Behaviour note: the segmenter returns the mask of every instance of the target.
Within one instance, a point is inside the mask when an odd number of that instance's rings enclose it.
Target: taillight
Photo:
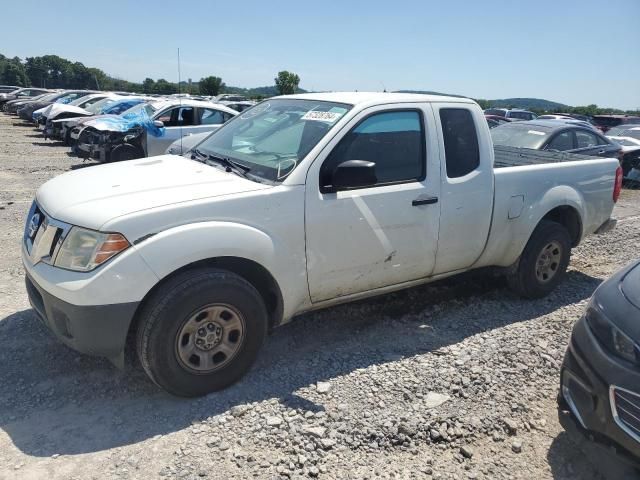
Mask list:
[[[613,199],[614,203],[618,201],[622,189],[623,177],[623,170],[621,166],[618,166],[616,170],[615,182],[614,186],[613,195]]]

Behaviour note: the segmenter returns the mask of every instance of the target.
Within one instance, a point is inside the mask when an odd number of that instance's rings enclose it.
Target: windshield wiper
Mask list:
[[[193,152],[197,155],[207,160],[211,160],[216,162],[224,166],[227,172],[233,172],[245,178],[248,178],[247,174],[251,169],[251,168],[239,163],[232,160],[227,157],[210,154],[194,149]]]

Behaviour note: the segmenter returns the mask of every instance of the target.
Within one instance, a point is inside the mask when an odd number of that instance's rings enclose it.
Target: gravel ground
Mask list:
[[[78,355],[54,340],[34,316],[24,292],[20,248],[23,221],[36,188],[52,176],[91,164],[69,156],[64,146],[42,140],[37,131],[12,117],[0,115],[0,222],[3,241],[0,256],[0,479],[296,478],[557,479],[601,480],[587,457],[572,444],[557,422],[555,401],[560,366],[573,323],[580,316],[591,293],[604,278],[634,258],[640,233],[640,191],[625,191],[615,213],[622,219],[614,232],[590,238],[575,250],[566,282],[555,293],[542,300],[524,301],[509,293],[502,280],[475,274],[306,315],[276,331],[268,340],[255,368],[238,384],[222,392],[195,400],[174,399],[157,390],[137,367],[121,372],[105,361]]]

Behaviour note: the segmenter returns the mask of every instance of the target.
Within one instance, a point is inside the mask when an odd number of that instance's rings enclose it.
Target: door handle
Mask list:
[[[438,202],[438,197],[420,196],[412,201],[412,206],[417,206],[430,204],[434,204]]]
[[[598,153],[598,154],[602,154],[605,153],[605,150],[600,150]]]

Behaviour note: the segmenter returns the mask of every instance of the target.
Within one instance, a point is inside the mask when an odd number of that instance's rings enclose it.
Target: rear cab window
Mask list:
[[[466,175],[478,168],[480,161],[480,153],[476,128],[471,111],[465,108],[442,108],[440,111],[440,118],[442,126],[446,160],[446,169],[448,178],[458,178]]]

